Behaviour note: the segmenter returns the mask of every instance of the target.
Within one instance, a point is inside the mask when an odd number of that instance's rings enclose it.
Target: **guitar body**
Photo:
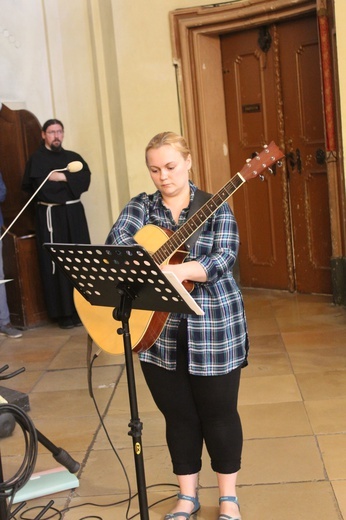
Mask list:
[[[121,323],[116,321],[113,317],[113,307],[108,307],[91,305],[75,288],[74,293],[74,300],[77,311],[84,326],[95,343],[101,348],[111,354],[124,354],[123,336],[116,331],[121,327]],[[155,342],[161,333],[169,315],[170,314],[165,312],[147,311],[132,309],[129,324],[133,351],[138,353],[149,349]],[[143,227],[134,237],[137,243],[145,248],[152,256],[158,248],[165,244],[172,232],[154,225],[149,224]],[[181,263],[186,255],[186,251],[182,250],[177,252],[163,264],[172,263]],[[186,287],[189,291],[192,288]]]

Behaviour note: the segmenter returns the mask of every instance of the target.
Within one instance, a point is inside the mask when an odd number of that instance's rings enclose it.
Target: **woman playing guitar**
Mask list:
[[[161,270],[174,272],[181,282],[193,282],[192,296],[204,312],[204,316],[169,314],[158,337],[151,347],[138,353],[145,378],[156,404],[165,417],[167,442],[180,490],[175,508],[164,518],[180,520],[188,518],[200,508],[197,492],[203,441],[210,457],[211,465],[217,476],[219,491],[220,520],[239,519],[240,515],[236,491],[236,480],[241,463],[242,441],[242,428],[237,409],[238,392],[241,370],[247,364],[248,336],[242,296],[232,272],[237,256],[239,242],[237,224],[228,203],[222,203],[200,227],[198,238],[182,262],[178,264],[172,255],[168,263],[161,263]],[[146,149],[146,164],[156,189],[154,194],[142,193],[130,200],[113,226],[107,239],[107,244],[125,245],[139,242],[140,233],[152,233],[156,229],[167,230],[167,236],[178,229],[187,221],[189,209],[198,188],[188,179],[192,163],[190,151],[184,138],[172,132],[164,132],[153,137]]]

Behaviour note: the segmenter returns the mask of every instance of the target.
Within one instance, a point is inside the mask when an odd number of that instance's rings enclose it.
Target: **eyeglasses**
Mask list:
[[[65,132],[62,130],[58,130],[54,131],[52,130],[50,131],[46,131],[46,134],[51,135],[55,134],[56,135],[61,135]]]

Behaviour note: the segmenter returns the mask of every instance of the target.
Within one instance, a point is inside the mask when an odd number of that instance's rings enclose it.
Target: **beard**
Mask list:
[[[56,140],[51,143],[50,147],[52,151],[57,152],[61,150],[62,146],[62,142],[58,140]]]

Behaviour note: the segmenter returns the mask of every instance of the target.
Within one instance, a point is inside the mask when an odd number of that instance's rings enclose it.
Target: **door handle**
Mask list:
[[[297,156],[296,162],[297,170],[300,175],[302,172],[302,163],[301,158],[300,151],[297,147],[296,152],[296,158]]]
[[[296,167],[298,173],[301,174],[302,172],[302,163],[301,156],[299,148],[297,148],[295,152],[292,151],[287,154],[286,157],[293,171]]]
[[[317,164],[321,165],[325,163],[326,161],[326,154],[324,150],[320,148],[316,150],[315,156]]]

